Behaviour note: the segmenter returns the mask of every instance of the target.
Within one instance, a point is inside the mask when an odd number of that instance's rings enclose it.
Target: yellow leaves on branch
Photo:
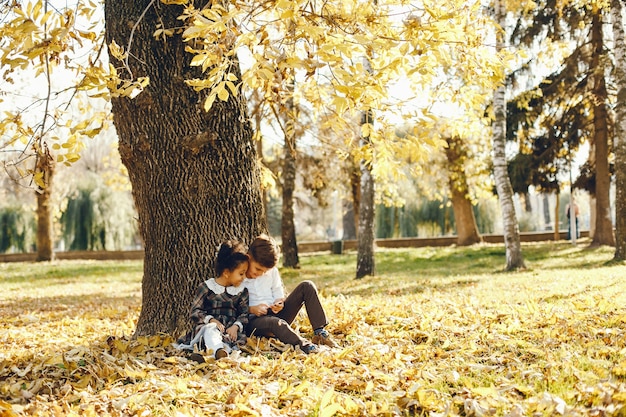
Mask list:
[[[55,159],[68,165],[78,160],[80,152],[84,146],[83,140],[97,136],[107,124],[102,112],[93,109],[90,105],[76,106],[72,105],[87,96],[81,92],[92,93],[92,97],[109,98],[109,93],[106,89],[108,76],[99,65],[98,57],[103,36],[101,26],[89,20],[101,6],[92,1],[79,1],[72,7],[60,7],[47,1],[9,2],[3,10],[5,14],[0,29],[0,62],[3,68],[3,79],[9,83],[16,83],[12,76],[17,72],[35,86],[28,94],[17,95],[11,117],[4,119],[0,126],[3,139],[1,146],[16,150],[23,149],[22,158],[6,161],[17,171],[17,180],[31,176],[31,183],[40,187],[44,182],[36,169],[20,167],[27,160],[35,160],[44,147],[51,152]],[[32,92],[33,98],[27,104],[24,98]],[[80,106],[80,117],[74,110]]]

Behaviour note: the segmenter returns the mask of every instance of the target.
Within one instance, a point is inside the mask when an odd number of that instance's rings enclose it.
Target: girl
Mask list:
[[[230,352],[246,342],[244,327],[248,322],[249,302],[248,290],[241,285],[244,279],[248,266],[247,247],[238,241],[227,241],[222,243],[218,251],[215,266],[216,278],[211,278],[201,284],[197,290],[191,309],[191,320],[194,327],[192,331],[186,335],[178,347],[185,350],[194,350],[194,346],[212,353],[216,359],[227,357]]]

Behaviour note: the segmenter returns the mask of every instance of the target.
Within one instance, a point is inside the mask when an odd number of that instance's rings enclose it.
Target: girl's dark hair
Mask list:
[[[219,247],[215,263],[215,268],[216,276],[219,277],[225,269],[231,271],[235,269],[244,262],[248,262],[249,260],[246,246],[241,242],[234,240],[229,240],[222,243]]]
[[[249,253],[252,256],[253,260],[257,262],[265,268],[272,268],[276,266],[278,262],[280,254],[280,248],[274,239],[266,234],[261,234],[250,244]]]

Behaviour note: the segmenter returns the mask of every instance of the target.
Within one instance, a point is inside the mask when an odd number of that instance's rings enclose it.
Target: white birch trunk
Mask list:
[[[626,260],[626,47],[622,9],[622,0],[612,0],[610,8],[614,39],[615,80],[617,87],[617,99],[615,109],[615,127],[613,144],[615,159],[616,195],[615,207],[616,213],[616,225],[615,241],[616,247],[614,259],[621,261]]]
[[[504,84],[495,90],[493,104],[495,118],[493,124],[493,160],[495,181],[503,219],[503,231],[506,254],[506,271],[525,267],[522,255],[518,224],[513,199],[513,191],[508,174],[505,150],[506,134],[506,103],[505,94],[506,88]],[[496,12],[496,20],[502,28],[505,24],[505,0],[496,0],[495,4]],[[504,46],[504,34],[498,31],[496,45],[497,52],[501,51]]]

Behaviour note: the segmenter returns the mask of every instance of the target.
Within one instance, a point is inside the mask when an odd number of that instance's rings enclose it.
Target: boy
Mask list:
[[[249,309],[250,315],[246,330],[247,335],[274,337],[285,343],[300,347],[302,351],[308,354],[317,352],[316,344],[321,344],[331,347],[338,347],[324,327],[329,323],[320,301],[317,289],[312,281],[303,281],[285,298],[283,283],[277,267],[280,251],[278,244],[268,235],[263,234],[256,238],[248,248],[249,264],[243,285],[248,289],[249,297]],[[290,326],[304,303],[314,334],[311,342],[303,338]]]

